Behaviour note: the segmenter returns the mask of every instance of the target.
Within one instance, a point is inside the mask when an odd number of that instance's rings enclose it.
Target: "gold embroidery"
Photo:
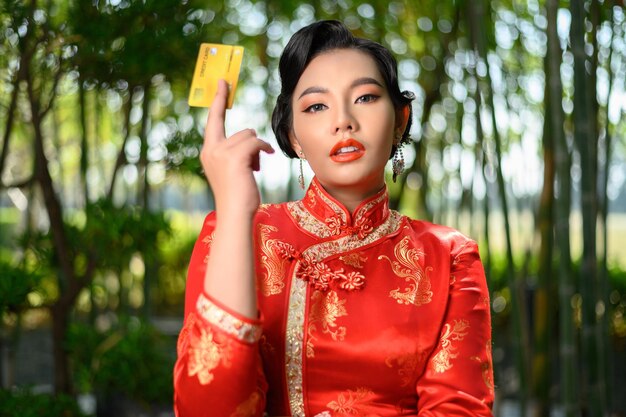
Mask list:
[[[177,346],[177,353],[178,357],[182,357],[184,353],[188,349],[190,333],[197,319],[197,316],[192,310],[185,319],[183,327],[180,332],[178,337]]]
[[[449,323],[445,324],[445,329],[440,341],[441,345],[441,350],[432,358],[432,366],[435,373],[442,373],[452,368],[451,359],[457,358],[458,354],[454,352],[458,349],[452,345],[452,341],[462,341],[467,333],[467,329],[469,326],[469,321],[462,319],[460,320],[454,320],[454,325],[452,328]]]
[[[490,393],[494,392],[495,385],[494,385],[492,369],[491,364],[492,353],[491,340],[488,340],[485,347],[486,355],[487,360],[482,361],[480,357],[476,356],[471,357],[471,359],[480,363],[483,380]]]
[[[432,267],[428,267],[425,271],[420,264],[420,257],[424,257],[423,253],[415,248],[409,248],[409,237],[405,236],[394,248],[394,254],[397,260],[393,261],[388,257],[384,255],[378,257],[379,260],[386,259],[390,262],[393,272],[399,277],[404,277],[406,282],[411,282],[410,286],[401,292],[399,286],[397,289],[390,292],[389,296],[394,299],[400,304],[420,306],[431,302],[433,294],[431,290],[430,280],[427,273],[432,271]]]
[[[286,260],[278,255],[274,249],[278,242],[276,239],[268,239],[269,233],[279,231],[276,227],[268,225],[258,224],[260,239],[260,248],[262,253],[261,260],[261,264],[266,270],[263,274],[260,287],[262,294],[266,296],[276,295],[281,293],[285,285],[283,281],[284,272]]]
[[[358,211],[355,215],[355,219],[363,216],[370,210],[384,200],[388,200],[388,193],[384,192],[379,196],[362,207]],[[384,213],[384,211],[388,210],[388,201],[385,201],[384,206],[382,209]]]
[[[346,274],[342,269],[333,271],[323,262],[311,261],[304,259],[299,263],[296,273],[297,278],[310,282],[316,290],[327,291],[331,284],[338,285],[341,289],[349,291],[359,290],[365,285],[365,277],[358,272],[353,271]]]
[[[210,328],[199,327],[199,335],[195,332],[190,332],[189,349],[188,376],[197,376],[201,385],[208,385],[214,378],[212,371],[221,364],[229,369],[231,365],[232,349],[230,343],[230,339],[219,335],[214,335]]]
[[[315,193],[312,188],[310,188],[307,193],[307,197],[312,208],[316,206],[317,202],[315,195]]]
[[[306,302],[307,283],[299,279],[296,279],[294,273],[290,290],[289,305],[287,316],[286,341],[286,375],[291,413],[292,417],[305,417],[304,407],[302,364],[303,331],[304,321],[304,313]]]
[[[262,326],[245,322],[235,317],[212,302],[203,294],[200,294],[196,305],[198,313],[206,320],[220,329],[242,341],[249,343],[254,343],[259,340],[262,332]]]
[[[423,364],[427,357],[427,352],[422,351],[418,352],[412,352],[390,357],[385,360],[386,365],[390,368],[398,367],[398,374],[401,379],[401,387],[408,387],[416,385],[418,377],[418,370],[421,369]]]
[[[265,357],[269,357],[274,355],[276,351],[274,347],[271,345],[267,339],[266,335],[262,335],[259,341],[259,345],[261,351]]]
[[[206,236],[202,239],[202,243],[204,243],[208,250],[210,247],[214,239],[214,232],[213,232]],[[207,254],[204,259],[204,264],[208,263],[209,255],[210,254]]]
[[[364,415],[371,407],[370,402],[374,395],[373,391],[363,387],[361,387],[354,390],[348,390],[339,394],[337,400],[329,402],[327,406],[336,413],[332,417],[338,417],[360,415]]]
[[[230,417],[253,417],[256,413],[257,408],[258,404],[261,399],[261,395],[257,392],[253,392],[250,397],[238,406],[236,410],[232,413]]]
[[[304,417],[304,398],[302,388],[303,345],[304,333],[304,314],[307,285],[305,281],[298,279],[294,273],[291,279],[286,335],[286,373],[291,417]],[[386,236],[397,231],[404,217],[397,212],[391,210],[389,216],[364,239],[360,239],[355,235],[348,235],[332,241],[326,241],[308,248],[302,253],[303,258],[314,261],[320,261],[331,255],[354,251]],[[303,208],[302,201],[287,204],[287,209],[296,222],[305,230],[319,237],[329,237],[330,233],[328,227]],[[298,270],[300,265],[296,265],[294,270]]]
[[[314,357],[314,340],[316,340],[314,334],[317,330],[317,323],[321,324],[323,333],[330,334],[333,340],[338,341],[343,341],[346,333],[346,328],[343,326],[337,327],[336,319],[347,315],[345,304],[346,300],[340,300],[336,292],[332,290],[326,294],[316,290],[311,297],[311,306],[309,315],[308,330],[308,337],[306,345],[306,355],[310,358]]]
[[[352,253],[347,255],[341,256],[338,258],[346,264],[355,268],[363,269],[363,263],[367,261],[369,259],[368,258],[358,253]]]
[[[308,212],[301,201],[287,203],[287,208],[291,216],[293,217],[297,224],[305,230],[321,238],[327,238],[333,236],[332,231],[327,224],[321,221]]]

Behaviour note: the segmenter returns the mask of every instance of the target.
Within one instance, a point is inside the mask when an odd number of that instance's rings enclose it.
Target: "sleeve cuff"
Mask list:
[[[237,317],[234,314],[219,306],[206,295],[201,293],[198,298],[196,305],[197,312],[204,320],[217,327],[226,333],[233,336],[240,341],[252,344],[257,342],[260,338],[262,334],[262,327],[260,321],[252,321]]]

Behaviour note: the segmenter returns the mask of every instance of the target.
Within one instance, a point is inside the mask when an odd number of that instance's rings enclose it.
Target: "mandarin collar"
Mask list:
[[[375,195],[361,202],[352,215],[347,208],[328,193],[319,182],[315,176],[302,200],[303,207],[316,218],[327,225],[334,236],[356,234],[361,239],[365,237],[386,220],[390,213],[388,202],[388,193],[386,185]]]

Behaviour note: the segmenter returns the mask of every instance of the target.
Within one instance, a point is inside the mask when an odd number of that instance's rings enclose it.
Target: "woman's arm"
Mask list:
[[[204,138],[204,142],[200,157],[202,165],[215,197],[217,218],[211,256],[207,265],[204,287],[205,291],[228,307],[247,317],[257,318],[256,293],[253,262],[252,225],[254,215],[260,203],[259,191],[252,172],[259,169],[259,151],[272,153],[273,149],[269,144],[257,138],[255,130],[245,129],[226,139],[224,127],[226,104],[228,94],[226,82],[220,79],[217,93],[207,121]]]
[[[201,161],[216,200],[216,212],[208,215],[194,250],[190,264],[186,289],[185,320],[178,342],[178,356],[174,372],[175,410],[178,417],[197,416],[261,416],[265,401],[266,384],[258,351],[258,340],[261,334],[261,323],[258,318],[254,272],[253,236],[252,227],[254,214],[260,202],[259,192],[252,172],[259,169],[259,151],[274,152],[270,145],[256,137],[256,133],[250,129],[243,130],[227,139],[224,132],[224,122],[227,93],[226,82],[220,81],[217,94],[207,122],[201,156]]]
[[[491,349],[491,327],[489,294],[483,269],[475,242],[466,240],[451,256],[451,266],[450,289],[448,304],[439,338],[439,343],[429,358],[426,369],[417,384],[418,404],[419,416],[490,416],[494,397]]]

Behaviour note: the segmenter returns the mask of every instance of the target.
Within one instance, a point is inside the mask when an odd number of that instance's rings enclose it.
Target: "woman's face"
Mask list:
[[[382,188],[384,181],[384,169],[396,136],[401,134],[405,123],[399,112],[396,112],[382,77],[372,57],[365,53],[354,49],[339,49],[325,52],[311,60],[299,80],[292,97],[293,123],[290,138],[293,149],[302,157],[306,158],[321,184],[332,194],[333,190],[351,190],[371,195]]]

